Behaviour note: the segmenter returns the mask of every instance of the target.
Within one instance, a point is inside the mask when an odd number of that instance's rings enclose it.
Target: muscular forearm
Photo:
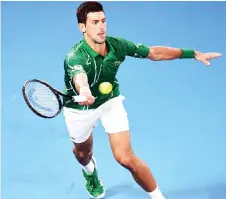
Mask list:
[[[78,73],[80,74],[76,74],[73,79],[74,84],[75,84],[76,91],[79,93],[80,93],[81,88],[89,89],[88,79],[86,74],[84,73]]]
[[[86,73],[78,73],[80,74],[76,74],[73,79],[74,85],[75,83],[76,90],[79,94],[81,96],[85,98],[82,102],[78,103],[81,105],[85,105],[87,106],[93,104],[95,102],[95,98],[92,95],[91,91],[89,87],[88,81],[88,77],[87,77]]]
[[[182,54],[183,51],[181,49],[177,48],[168,47],[162,46],[152,46],[154,47],[150,47],[150,49],[149,53],[148,58],[154,61],[167,60],[172,60],[176,59],[181,58]],[[190,49],[189,51],[190,55],[189,54],[190,58],[192,58],[192,54]]]

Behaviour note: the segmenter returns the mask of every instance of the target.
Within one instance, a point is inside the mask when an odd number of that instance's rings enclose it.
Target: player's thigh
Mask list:
[[[64,114],[66,126],[71,140],[72,140],[72,142],[76,144],[80,144],[83,143],[89,139],[99,117],[98,113],[94,110],[90,110],[84,111],[77,110],[65,107],[64,110]]]
[[[106,132],[110,134],[113,133],[117,133],[130,130],[129,129],[129,126],[128,115],[123,104],[123,102],[124,98],[120,96],[115,98],[114,98],[107,102],[107,104],[106,102],[102,108],[101,117],[101,121],[104,128]]]

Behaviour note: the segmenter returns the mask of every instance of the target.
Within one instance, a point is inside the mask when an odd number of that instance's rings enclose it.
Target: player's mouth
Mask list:
[[[100,32],[99,34],[98,32],[98,36],[103,37],[105,36],[105,33],[104,32]]]

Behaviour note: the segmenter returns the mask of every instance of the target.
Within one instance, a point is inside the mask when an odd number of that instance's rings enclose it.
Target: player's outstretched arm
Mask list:
[[[83,102],[78,103],[81,105],[89,105],[93,104],[95,100],[91,93],[88,82],[88,79],[85,68],[82,66],[85,66],[86,61],[83,56],[77,56],[73,51],[69,53],[68,53],[64,61],[64,67],[66,72],[73,82],[76,90],[79,95],[85,97],[86,100]]]
[[[87,100],[83,102],[78,103],[81,105],[90,105],[94,103],[95,99],[92,95],[92,94],[89,87],[88,80],[86,73],[80,73],[76,74],[73,78],[73,81],[75,85],[76,90],[79,94],[81,96],[85,96]]]
[[[148,58],[154,61],[169,60],[180,59],[193,58],[207,65],[211,65],[210,64],[209,60],[220,57],[221,55],[220,53],[212,52],[206,53],[202,53],[194,50],[188,49],[184,49],[176,48],[161,46],[152,46],[154,47],[150,47]]]

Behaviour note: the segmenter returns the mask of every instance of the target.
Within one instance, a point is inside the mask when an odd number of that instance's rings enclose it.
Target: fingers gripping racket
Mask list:
[[[57,116],[61,111],[65,104],[69,103],[70,102],[80,102],[85,101],[85,98],[81,96],[74,96],[72,97],[62,93],[51,86],[47,83],[41,80],[36,79],[32,79],[27,81],[26,81],[24,85],[23,86],[22,91],[24,99],[29,108],[36,114],[41,117],[46,118],[52,118]],[[68,98],[68,100],[63,104],[61,96]]]

